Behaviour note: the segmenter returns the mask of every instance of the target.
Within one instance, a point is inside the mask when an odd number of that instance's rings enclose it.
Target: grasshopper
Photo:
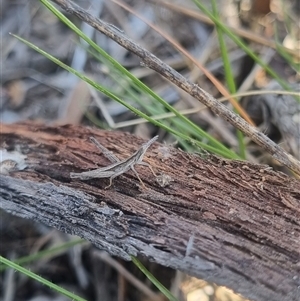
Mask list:
[[[115,156],[112,152],[107,149],[97,141],[94,137],[90,137],[90,140],[102,151],[103,155],[109,159],[113,164],[108,166],[89,171],[78,173],[70,173],[70,178],[78,178],[82,180],[85,180],[97,178],[110,178],[110,183],[105,189],[109,188],[112,184],[112,180],[116,177],[126,172],[130,169],[133,171],[143,186],[145,186],[134,167],[136,165],[141,165],[148,166],[152,173],[156,178],[156,175],[151,167],[148,163],[142,161],[145,154],[147,150],[158,138],[158,136],[155,136],[147,142],[142,145],[135,153],[126,159],[121,160]]]

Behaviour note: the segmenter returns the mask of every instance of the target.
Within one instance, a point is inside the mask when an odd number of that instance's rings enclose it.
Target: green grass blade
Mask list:
[[[165,296],[171,301],[179,301],[177,298],[172,295],[170,291],[157,280],[144,266],[136,257],[131,256],[131,258],[134,263],[145,275],[160,291]]]
[[[66,290],[38,275],[5,258],[1,256],[0,257],[0,262],[10,267],[27,276],[35,280],[64,295],[72,299],[72,300],[81,301],[88,301]]]
[[[232,94],[236,93],[236,87],[232,70],[228,54],[226,45],[224,40],[222,28],[217,23],[216,25],[216,29],[218,37],[223,63],[225,73],[225,77],[230,93]],[[216,2],[216,0],[212,0],[212,4],[213,12],[214,17],[219,20],[220,24],[221,23],[218,12]]]
[[[216,25],[216,29],[218,37],[221,53],[225,73],[225,77],[228,88],[230,92],[230,94],[235,94],[236,92],[236,85],[234,80],[234,76],[232,70],[230,62],[226,45],[223,34],[222,27],[217,24]],[[241,158],[246,159],[246,153],[245,149],[244,136],[242,132],[238,130],[237,129],[237,134],[239,146],[239,153],[241,157]],[[220,24],[221,23],[218,12],[217,7],[216,0],[213,0],[212,3],[213,14],[215,18],[219,20]],[[237,113],[236,109],[235,112]]]
[[[272,77],[278,81],[283,88],[289,91],[291,90],[289,84],[285,81],[271,68],[260,59],[245,43],[226,26],[220,21],[198,0],[193,0],[193,1],[197,7],[201,10],[217,25],[221,28],[222,28],[222,31],[226,33],[237,45],[247,53],[250,57],[267,71]]]
[[[13,261],[16,264],[20,265],[24,265],[29,263],[46,257],[46,256],[56,254],[62,251],[72,247],[74,246],[85,242],[85,240],[80,239],[76,239],[52,248],[38,252],[34,254],[17,259]],[[7,265],[2,264],[1,266],[0,264],[0,272],[6,269]]]

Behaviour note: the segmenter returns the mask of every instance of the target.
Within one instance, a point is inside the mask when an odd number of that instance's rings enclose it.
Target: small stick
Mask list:
[[[109,188],[112,184],[112,180],[116,177],[126,172],[130,169],[133,171],[143,186],[145,186],[134,167],[137,164],[141,165],[148,166],[152,173],[156,178],[156,175],[151,167],[148,163],[142,161],[145,154],[147,150],[158,138],[158,136],[155,136],[147,142],[142,145],[135,153],[126,159],[121,160],[115,156],[112,152],[107,149],[97,141],[94,137],[90,137],[90,140],[102,151],[103,155],[109,159],[113,164],[108,166],[93,170],[85,172],[79,173],[70,173],[70,178],[78,178],[82,180],[85,180],[97,178],[110,178],[110,183],[105,189]]]

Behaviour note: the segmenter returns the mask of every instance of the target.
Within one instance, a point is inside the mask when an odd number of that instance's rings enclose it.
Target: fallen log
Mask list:
[[[1,126],[1,149],[17,152],[26,157],[27,169],[21,170],[12,164],[5,175],[0,175],[1,194],[0,199],[1,208],[15,215],[43,223],[62,231],[80,236],[113,255],[129,260],[131,256],[142,255],[154,262],[180,270],[194,276],[229,287],[251,300],[299,300],[300,273],[300,182],[282,173],[273,171],[269,167],[242,161],[232,161],[210,156],[203,157],[187,153],[156,142],[148,149],[144,161],[150,164],[159,177],[155,178],[148,168],[141,165],[135,168],[147,188],[142,186],[134,173],[129,171],[115,178],[112,187],[105,189],[110,179],[92,179],[85,181],[70,178],[70,172],[80,172],[94,169],[111,164],[88,138],[93,136],[121,160],[133,154],[144,141],[130,134],[75,126],[54,127],[28,122]]]

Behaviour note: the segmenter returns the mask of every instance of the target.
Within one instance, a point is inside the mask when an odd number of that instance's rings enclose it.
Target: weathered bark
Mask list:
[[[171,176],[172,181],[164,187],[160,186],[147,167],[140,166],[136,168],[148,189],[143,189],[133,172],[128,172],[114,179],[113,186],[106,190],[109,179],[96,179],[84,181],[70,179],[70,173],[93,169],[111,164],[89,140],[88,136],[93,136],[120,158],[130,156],[143,141],[127,133],[111,132],[75,126],[53,127],[28,123],[9,125],[1,125],[1,145],[7,149],[20,151],[27,156],[28,168],[22,171],[15,171],[1,177],[1,208],[13,214],[41,222],[65,232],[79,235],[113,255],[129,260],[131,255],[141,254],[158,263],[231,288],[252,300],[299,300],[300,270],[300,182],[281,173],[272,171],[265,166],[238,161],[228,161],[210,156],[202,158],[155,142],[146,154],[146,160],[161,177]]]

